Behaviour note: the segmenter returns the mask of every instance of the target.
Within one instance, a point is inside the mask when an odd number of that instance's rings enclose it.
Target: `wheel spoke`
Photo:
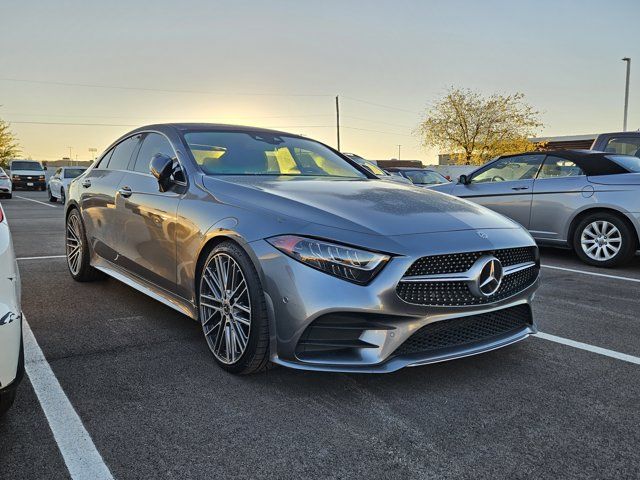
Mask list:
[[[199,296],[200,316],[205,337],[211,351],[220,362],[228,364],[236,363],[243,355],[247,347],[251,331],[251,301],[247,283],[240,265],[230,254],[219,252],[211,257],[202,272]]]

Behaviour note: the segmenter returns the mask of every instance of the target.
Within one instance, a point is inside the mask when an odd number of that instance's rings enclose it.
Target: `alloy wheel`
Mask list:
[[[234,364],[240,359],[246,350],[251,329],[251,301],[247,284],[244,274],[235,259],[228,254],[220,252],[211,257],[203,270],[200,286],[200,316],[205,337],[211,351],[220,362],[227,364]]]
[[[583,252],[590,258],[599,262],[610,260],[619,253],[622,246],[622,236],[618,228],[612,223],[605,220],[596,220],[585,227],[581,235],[581,244]]]
[[[66,245],[67,258],[69,269],[73,275],[78,275],[81,267],[82,253],[82,235],[80,225],[80,221],[78,217],[75,213],[71,213],[68,218],[67,222]]]

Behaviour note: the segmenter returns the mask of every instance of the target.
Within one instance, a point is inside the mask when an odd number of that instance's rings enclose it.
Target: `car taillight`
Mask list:
[[[9,177],[5,174],[0,174],[0,179],[8,179]]]
[[[39,178],[39,180],[44,180],[45,178],[45,176],[44,175],[40,175]]]
[[[4,213],[1,207],[0,208],[0,223],[3,223],[4,221]]]

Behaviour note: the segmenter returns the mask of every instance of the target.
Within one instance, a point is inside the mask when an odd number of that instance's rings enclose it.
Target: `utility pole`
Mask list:
[[[631,58],[626,57],[621,60],[626,62],[626,76],[625,93],[624,108],[623,131],[627,131],[627,124],[628,106],[629,94],[630,72],[630,68]]]
[[[399,144],[397,145],[398,147],[398,160],[401,160],[401,146],[403,145]]]
[[[87,150],[90,152],[92,160],[95,160],[97,152],[97,148],[92,147]]]
[[[72,157],[72,147],[70,146],[68,146],[69,150],[69,161],[71,165],[73,164]]]
[[[337,94],[335,98],[336,114],[336,122],[337,144],[337,150],[341,152],[340,137],[340,122],[339,101],[339,97]]]

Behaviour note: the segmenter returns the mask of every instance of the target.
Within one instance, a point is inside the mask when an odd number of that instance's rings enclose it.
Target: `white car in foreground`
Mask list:
[[[66,194],[68,191],[71,181],[86,171],[86,167],[59,167],[49,181],[48,188],[49,201],[54,202],[61,200],[62,204],[66,202]]]
[[[0,168],[0,197],[12,198],[12,183],[11,179],[4,169]]]
[[[22,338],[22,319],[20,291],[20,279],[9,228],[1,204],[0,206],[0,415],[4,414],[12,405],[15,397],[16,389],[24,373],[24,358]]]

